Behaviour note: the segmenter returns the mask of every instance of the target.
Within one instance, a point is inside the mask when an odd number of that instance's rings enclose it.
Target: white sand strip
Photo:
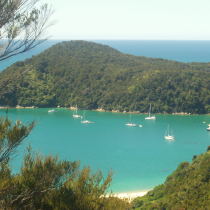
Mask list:
[[[132,201],[134,198],[139,197],[146,195],[149,190],[144,190],[146,191],[138,191],[130,192],[114,193],[110,195],[116,197],[123,199],[129,199],[127,200]]]

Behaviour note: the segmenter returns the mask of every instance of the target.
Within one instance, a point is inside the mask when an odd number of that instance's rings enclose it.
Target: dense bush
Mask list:
[[[89,167],[86,167],[82,169],[79,166],[79,162],[64,161],[59,161],[57,157],[47,156],[49,157],[44,157],[39,154],[34,154],[29,147],[25,156],[20,172],[16,174],[13,173],[9,165],[10,159],[16,149],[30,132],[33,127],[33,123],[26,126],[19,121],[13,123],[7,119],[0,119],[0,209],[13,210],[26,210],[30,209],[35,210],[39,209],[44,210],[111,210],[115,209],[126,210],[130,206],[128,202],[111,196],[112,195],[107,196],[109,186],[112,179],[111,172],[105,179],[101,172],[92,173]]]
[[[200,210],[208,209],[210,205],[210,151],[208,151],[201,155],[194,157],[192,163],[185,162],[180,164],[176,170],[166,179],[165,183],[155,188],[146,195],[140,198],[136,198],[133,202],[133,209],[143,209],[141,210],[149,209],[147,210],[154,209],[161,210],[165,209],[178,210],[176,209],[189,210],[201,209]]]
[[[108,110],[117,109],[121,111],[126,110],[137,110],[141,112],[147,112],[150,103],[152,102],[153,112],[177,112],[206,113],[210,113],[210,68],[209,64],[196,63],[188,64],[171,61],[141,57],[123,54],[107,46],[89,42],[81,41],[73,41],[69,42],[64,42],[56,45],[37,56],[23,62],[18,62],[0,74],[0,105],[7,105],[14,106],[18,104],[24,106],[52,107],[58,105],[63,106],[78,105],[79,108],[94,109],[101,107]]]

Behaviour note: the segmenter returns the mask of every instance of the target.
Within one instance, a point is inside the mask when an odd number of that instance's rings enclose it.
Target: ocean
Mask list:
[[[143,56],[155,58],[159,58],[178,61],[181,62],[210,62],[210,41],[188,41],[162,40],[164,41],[156,40],[102,40],[96,42],[106,44],[124,53],[130,54],[138,56]]]

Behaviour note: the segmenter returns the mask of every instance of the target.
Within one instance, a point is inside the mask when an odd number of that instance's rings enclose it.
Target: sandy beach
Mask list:
[[[143,191],[139,191],[127,192],[113,193],[112,196],[117,197],[123,199],[129,199],[127,200],[132,201],[134,198],[143,196],[147,194],[147,192],[151,191],[149,190],[145,190]]]

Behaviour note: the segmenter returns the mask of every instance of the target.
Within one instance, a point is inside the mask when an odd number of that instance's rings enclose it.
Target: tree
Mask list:
[[[67,210],[111,210],[116,209],[121,210],[125,210],[129,208],[129,202],[111,196],[106,196],[106,193],[111,181],[111,173],[105,179],[101,172],[91,173],[90,168],[86,167],[80,170],[79,166],[79,162],[61,161],[57,158],[51,156],[43,157],[39,154],[33,154],[30,147],[29,147],[22,166],[20,173],[13,175],[8,166],[7,162],[0,163],[0,209],[40,209],[56,210],[60,209]]]
[[[167,177],[164,183],[156,187],[145,195],[145,196],[134,199],[132,203],[134,209],[138,210],[153,209],[159,210],[170,209],[185,209],[189,210],[200,209],[209,209],[210,203],[210,152],[207,148],[207,151],[200,155],[194,156],[192,162],[185,162],[181,163],[173,173]]]
[[[14,123],[7,118],[1,118],[0,121],[0,209],[48,209],[85,210],[102,209],[106,210],[119,209],[128,209],[128,203],[119,199],[111,197],[108,198],[104,195],[111,181],[111,174],[104,178],[101,172],[91,173],[89,168],[85,168],[80,171],[78,162],[60,161],[55,157],[43,157],[39,155],[33,155],[30,148],[25,156],[23,165],[19,173],[15,174],[11,172],[9,165],[9,159],[16,149],[30,133],[34,126],[33,122],[28,125],[22,125],[21,120]],[[12,56],[28,51],[42,42],[41,38],[47,26],[48,19],[51,13],[46,4],[37,8],[36,6],[39,0],[0,0],[0,61],[4,60]]]
[[[16,149],[29,134],[34,126],[34,122],[30,123],[28,126],[22,125],[21,121],[16,121],[16,123],[14,124],[7,118],[0,118],[0,163],[9,159],[10,156],[14,153]]]
[[[33,48],[41,43],[47,39],[44,36],[45,31],[48,26],[49,19],[52,13],[52,11],[47,4],[39,4],[40,0],[0,0],[0,61],[4,60],[10,57],[27,51]]]
[[[37,4],[43,0],[0,0],[0,61],[4,60],[8,58],[27,51],[33,48],[47,39],[43,37],[45,31],[48,26],[48,22],[52,11],[47,4]],[[18,145],[28,136],[34,125],[34,122],[27,126],[21,125],[20,120],[13,126],[11,120],[1,118],[0,121],[0,162],[8,159],[10,155],[14,152]]]

